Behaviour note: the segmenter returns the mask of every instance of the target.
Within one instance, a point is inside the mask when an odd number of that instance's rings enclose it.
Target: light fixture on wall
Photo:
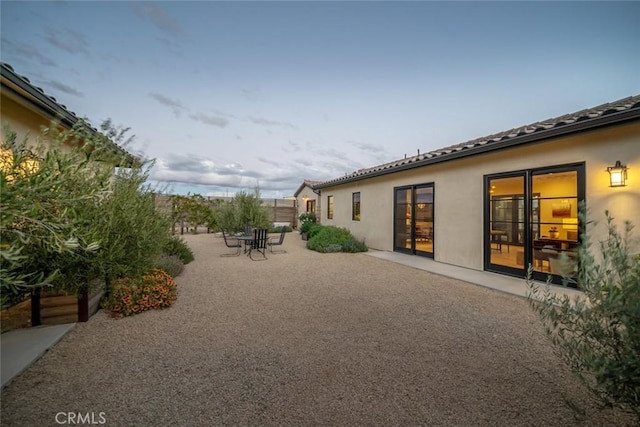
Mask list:
[[[607,167],[606,171],[610,174],[610,187],[621,187],[626,186],[627,172],[628,168],[624,164],[623,166],[618,159],[613,167]]]

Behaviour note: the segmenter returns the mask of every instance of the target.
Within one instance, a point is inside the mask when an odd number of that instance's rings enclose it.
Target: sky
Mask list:
[[[163,193],[226,196],[258,188],[263,197],[290,197],[305,179],[325,181],[365,168],[452,145],[630,96],[640,94],[640,2],[373,2],[171,1],[143,2],[51,1],[1,1],[0,6],[0,59],[96,128],[108,118],[135,138],[128,151],[156,161],[151,169],[151,181]]]

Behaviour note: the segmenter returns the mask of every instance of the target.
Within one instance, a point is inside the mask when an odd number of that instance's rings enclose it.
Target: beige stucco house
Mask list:
[[[604,210],[608,209],[622,226],[622,220],[629,220],[640,227],[640,95],[552,119],[513,129],[423,154],[365,169],[328,181],[314,184],[313,188],[324,208],[320,216],[323,224],[349,228],[358,239],[363,239],[370,248],[432,258],[436,261],[477,270],[524,277],[529,264],[533,265],[535,278],[543,281],[550,272],[559,277],[573,266],[557,262],[563,252],[571,259],[575,258],[583,224],[578,222],[578,205],[585,200],[590,218],[600,223],[590,230],[593,242],[606,237]],[[614,169],[618,161],[626,170]],[[622,175],[624,183],[616,182]],[[640,251],[636,240],[635,250]]]

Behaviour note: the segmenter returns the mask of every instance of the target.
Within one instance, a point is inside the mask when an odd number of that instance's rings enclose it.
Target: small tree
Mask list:
[[[216,223],[219,229],[232,232],[239,232],[244,230],[248,226],[258,228],[269,228],[271,223],[268,208],[262,204],[259,192],[256,188],[253,194],[249,194],[243,191],[236,194],[230,202],[225,203],[216,210]]]
[[[583,234],[582,244],[578,251],[579,265],[577,284],[585,295],[571,299],[566,295],[559,297],[551,293],[548,281],[546,290],[542,291],[532,282],[530,273],[527,280],[530,304],[540,317],[559,357],[565,361],[603,405],[620,407],[634,413],[640,423],[640,256],[630,254],[629,241],[632,224],[626,221],[623,234],[618,231],[611,216],[606,211],[608,234],[607,238],[599,243],[600,260],[591,254],[588,232]],[[586,215],[581,213],[581,218],[586,220]]]

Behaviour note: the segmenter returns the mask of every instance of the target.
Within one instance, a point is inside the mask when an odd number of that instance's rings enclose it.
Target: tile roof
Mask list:
[[[297,197],[298,195],[304,188],[306,186],[312,189],[314,189],[316,185],[318,185],[322,183],[322,181],[318,181],[308,180],[305,179],[303,182],[294,193],[294,197]]]
[[[640,94],[602,105],[512,129],[421,154],[375,166],[358,170],[344,176],[316,184],[313,188],[323,188],[414,168],[430,164],[437,163],[522,144],[530,143],[557,136],[586,130],[614,123],[640,118]]]
[[[50,115],[52,119],[60,119],[63,124],[70,127],[74,125],[80,120],[74,112],[68,110],[66,106],[60,103],[52,96],[46,94],[43,89],[32,84],[27,77],[17,74],[11,65],[3,62],[0,65],[1,75],[3,79],[2,84],[3,89],[7,89],[23,99],[27,100],[33,105]],[[120,154],[126,156],[126,164],[133,164],[139,161],[135,156],[116,144],[112,142],[113,148]],[[90,127],[91,131],[97,134],[99,133],[97,129]],[[19,88],[21,92],[17,92],[15,88]]]

